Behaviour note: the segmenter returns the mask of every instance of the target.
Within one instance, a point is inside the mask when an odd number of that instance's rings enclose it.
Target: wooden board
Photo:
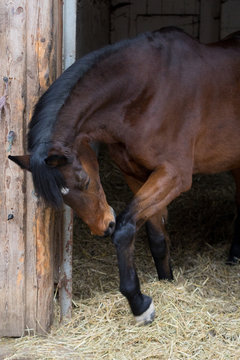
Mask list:
[[[203,43],[217,42],[220,38],[220,24],[221,4],[221,0],[201,0],[201,7],[200,12],[201,16],[200,21],[200,41]]]
[[[112,43],[128,37],[133,37],[142,32],[160,29],[161,27],[174,25],[179,27],[194,37],[199,37],[199,28],[200,6],[199,0],[134,0],[127,2],[123,2],[119,0],[112,0],[111,25],[111,41]]]
[[[49,329],[52,319],[53,287],[53,231],[55,220],[54,212],[40,204],[34,194],[31,177],[7,159],[8,154],[16,155],[26,153],[26,136],[27,124],[31,117],[33,107],[39,97],[49,86],[61,70],[61,16],[62,1],[41,0],[1,0],[0,5],[0,97],[4,95],[5,83],[3,77],[8,78],[8,91],[5,108],[0,121],[0,170],[2,175],[0,179],[0,317],[0,336],[22,336],[27,328],[42,334]],[[7,137],[10,131],[14,132],[16,138],[10,150]],[[9,214],[13,214],[13,219],[7,220]]]
[[[4,96],[5,84],[2,77],[8,78],[8,87],[6,105],[2,112],[0,127],[0,214],[0,291],[0,335],[11,335],[13,330],[16,335],[21,335],[24,327],[25,315],[25,281],[24,277],[25,269],[25,217],[24,219],[25,191],[23,185],[25,181],[25,174],[19,169],[9,162],[7,158],[8,154],[13,153],[9,148],[8,137],[11,130],[17,136],[12,147],[17,152],[23,153],[23,133],[25,125],[24,110],[26,106],[26,98],[23,94],[26,88],[25,73],[25,36],[20,29],[26,27],[25,1],[13,2],[1,1],[0,6],[1,21],[0,22],[0,46],[1,50],[0,65],[0,96]],[[7,221],[9,213],[15,217],[11,220]]]
[[[128,37],[133,37],[142,32],[156,30],[164,26],[178,26],[192,36],[198,38],[201,42],[206,43],[218,41],[220,37],[221,32],[223,36],[228,32],[230,28],[236,30],[237,24],[239,25],[239,0],[228,0],[224,1],[218,0],[135,0],[123,2],[120,0],[111,0],[111,41],[112,43]],[[220,28],[222,22],[222,31]]]
[[[221,11],[221,38],[223,38],[231,33],[235,32],[240,30],[240,1],[238,0],[226,0],[222,2]]]
[[[97,5],[92,1],[86,0],[82,0],[77,2],[77,33],[76,52],[77,58],[81,57],[86,54],[92,51],[104,46],[109,43],[109,4],[107,0],[98,1]]]

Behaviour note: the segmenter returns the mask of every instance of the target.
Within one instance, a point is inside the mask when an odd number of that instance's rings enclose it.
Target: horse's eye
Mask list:
[[[90,182],[90,178],[87,179],[87,180],[83,182],[82,180],[82,182],[78,182],[78,188],[82,191],[87,190],[88,187]]]
[[[84,190],[87,190],[90,183],[90,179],[88,176],[88,181],[86,183],[84,187]]]
[[[88,187],[90,182],[90,178],[89,177],[85,171],[82,170],[76,173],[77,186],[80,190],[84,191],[82,190],[87,190]]]

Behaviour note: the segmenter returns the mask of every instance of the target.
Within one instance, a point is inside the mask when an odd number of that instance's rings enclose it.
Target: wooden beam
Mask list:
[[[61,21],[58,17],[63,2],[59,0],[11,0],[3,0],[0,4],[0,44],[1,48],[0,63],[0,97],[4,94],[5,84],[3,77],[8,78],[8,94],[5,108],[2,112],[0,138],[1,153],[0,158],[0,170],[2,175],[0,179],[0,213],[2,221],[0,225],[0,336],[21,336],[27,328],[42,334],[48,330],[52,320],[53,308],[53,249],[55,213],[39,202],[34,193],[31,176],[25,173],[13,163],[8,162],[7,154],[17,155],[26,152],[26,138],[27,124],[31,117],[34,106],[40,96],[58,76],[61,70]],[[12,146],[9,134],[11,130],[16,135]],[[14,216],[11,220],[6,221],[10,213]]]
[[[221,4],[221,0],[201,0],[200,15],[200,34],[199,38],[202,43],[208,43],[218,41],[220,38],[220,20]]]
[[[0,46],[1,50],[0,63],[0,96],[4,96],[5,89],[7,84],[8,88],[5,95],[6,106],[1,109],[0,136],[0,171],[1,175],[0,180],[0,297],[0,336],[22,335],[25,321],[25,260],[26,256],[25,241],[25,189],[23,185],[25,181],[25,173],[8,161],[7,156],[11,153],[22,153],[23,149],[23,134],[25,126],[25,120],[24,113],[26,106],[26,98],[24,95],[26,91],[26,67],[25,56],[26,36],[25,32],[26,26],[26,1],[21,1],[1,1],[0,4]],[[12,142],[8,137],[12,131]]]

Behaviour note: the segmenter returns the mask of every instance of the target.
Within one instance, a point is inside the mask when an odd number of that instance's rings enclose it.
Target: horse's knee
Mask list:
[[[128,211],[126,210],[119,215],[116,220],[116,224],[115,231],[113,234],[112,239],[115,246],[123,245],[124,247],[124,243],[127,247],[129,244],[129,240],[131,241],[134,237],[136,230],[136,224],[132,218],[131,217]]]

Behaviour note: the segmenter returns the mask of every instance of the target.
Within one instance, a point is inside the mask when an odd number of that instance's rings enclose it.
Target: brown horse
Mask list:
[[[172,279],[172,274],[169,262],[169,246],[164,227],[167,215],[166,206],[180,194],[190,189],[194,173],[213,173],[231,170],[236,180],[238,212],[233,243],[230,252],[229,261],[234,262],[240,255],[240,33],[236,33],[220,42],[204,46],[177,28],[165,28],[159,31],[143,34],[134,39],[111,45],[88,55],[71,66],[49,89],[39,100],[30,124],[28,147],[30,155],[9,157],[22,167],[31,171],[37,193],[50,204],[57,207],[61,206],[63,201],[72,207],[79,216],[87,223],[94,234],[103,235],[112,235],[117,253],[120,277],[120,290],[126,297],[137,321],[146,323],[153,320],[154,308],[151,298],[142,294],[134,264],[134,239],[137,228],[147,221],[150,248],[156,265],[159,279]],[[90,145],[94,140],[108,144],[110,154],[125,176],[127,182],[135,195],[126,210],[115,219],[113,210],[107,203],[100,181],[96,156]]]

